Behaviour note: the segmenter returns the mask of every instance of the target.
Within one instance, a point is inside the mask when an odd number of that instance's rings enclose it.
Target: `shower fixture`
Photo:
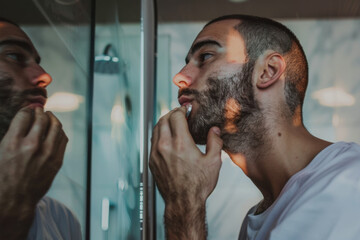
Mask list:
[[[127,116],[131,116],[132,110],[132,104],[131,99],[127,90],[129,86],[128,79],[126,71],[126,67],[124,61],[119,57],[118,53],[113,45],[109,43],[105,47],[103,51],[102,55],[95,56],[94,69],[95,73],[115,75],[119,75],[123,81],[123,90],[125,91],[124,96],[125,111]]]
[[[115,48],[112,44],[107,44],[105,47],[102,55],[95,56],[95,60],[94,69],[96,73],[111,74],[118,74],[123,72],[124,68],[124,64],[119,57]]]

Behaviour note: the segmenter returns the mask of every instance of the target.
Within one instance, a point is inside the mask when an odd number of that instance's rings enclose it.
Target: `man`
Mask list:
[[[51,76],[44,71],[40,65],[40,57],[28,36],[14,23],[5,19],[0,19],[0,179],[1,183],[0,190],[0,239],[81,239],[81,235],[79,222],[67,208],[54,200],[44,196],[50,187],[53,180],[62,165],[65,150],[68,140],[58,119],[50,112],[44,112],[43,108],[47,95],[45,88],[49,85],[52,80]]]
[[[232,15],[216,19],[207,24],[195,39],[186,58],[186,66],[172,79],[179,88],[179,102],[181,107],[173,110],[159,120],[153,131],[150,161],[150,168],[165,203],[164,219],[167,239],[206,239],[205,206],[206,200],[216,186],[221,165],[220,153],[222,148],[254,183],[263,194],[263,200],[249,211],[242,224],[239,239],[293,239],[358,239],[360,235],[360,227],[356,222],[360,215],[360,148],[357,144],[340,142],[333,144],[315,137],[308,132],[302,123],[302,109],[308,78],[308,69],[306,57],[298,40],[292,32],[280,23],[267,19],[241,15]],[[195,144],[206,144],[206,153],[201,153]],[[186,109],[192,104],[192,111],[186,119]]]

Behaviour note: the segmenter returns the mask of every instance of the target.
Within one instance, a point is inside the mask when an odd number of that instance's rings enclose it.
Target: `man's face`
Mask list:
[[[238,20],[223,20],[212,24],[208,26],[197,36],[190,50],[186,60],[187,64],[173,79],[174,83],[179,87],[179,104],[184,105],[190,103],[194,106],[188,120],[189,129],[194,139],[197,144],[205,144],[208,131],[212,126],[216,126],[220,127],[222,137],[224,141],[224,149],[229,149],[235,151],[231,145],[230,139],[235,135],[240,135],[242,139],[237,139],[242,141],[255,139],[249,139],[249,134],[253,136],[255,129],[250,125],[253,121],[261,119],[260,111],[254,98],[254,94],[252,84],[252,75],[254,62],[247,62],[245,45],[243,39],[238,31],[233,28],[241,22]]]
[[[44,71],[40,66],[40,58],[32,43],[25,33],[21,29],[16,26],[6,22],[0,22],[0,141],[7,130],[12,119],[18,110],[26,106],[33,108],[37,107],[43,107],[45,103],[47,96],[45,88],[52,81],[51,76]]]

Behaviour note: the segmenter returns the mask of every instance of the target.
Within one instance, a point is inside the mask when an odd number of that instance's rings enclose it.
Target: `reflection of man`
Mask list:
[[[167,239],[206,239],[205,206],[206,200],[216,186],[221,164],[220,153],[221,149],[227,152],[234,163],[238,165],[253,182],[263,194],[264,199],[250,210],[244,220],[240,233],[239,239],[318,239],[358,239],[360,235],[360,226],[356,223],[360,215],[360,148],[357,144],[341,142],[333,144],[312,136],[305,128],[302,121],[302,106],[308,79],[308,68],[306,58],[299,42],[292,32],[280,24],[271,20],[254,17],[237,15],[223,17],[212,21],[204,27],[195,40],[186,58],[186,65],[174,78],[174,82],[179,88],[179,101],[182,107],[175,109],[160,119],[153,132],[150,166],[158,187],[166,203],[164,216]],[[194,143],[206,144],[206,153],[201,153]],[[192,104],[192,111],[187,121],[185,117],[186,106]]]
[[[48,190],[55,176],[61,167],[66,146],[68,140],[59,121],[52,113],[42,111],[46,100],[46,92],[45,87],[52,81],[51,76],[40,67],[40,57],[27,35],[15,24],[5,19],[0,19],[0,141],[0,178],[1,182],[0,189],[0,239],[41,239],[81,239],[81,235],[79,222],[66,207],[52,199],[43,196]]]

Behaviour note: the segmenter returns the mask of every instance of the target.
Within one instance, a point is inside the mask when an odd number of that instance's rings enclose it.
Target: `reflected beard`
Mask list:
[[[11,122],[14,117],[19,110],[23,107],[29,96],[38,96],[40,95],[46,98],[47,94],[46,90],[42,88],[34,88],[21,91],[12,90],[13,83],[13,79],[8,77],[0,77],[0,141],[2,140],[9,128]]]
[[[208,89],[201,92],[195,90],[191,90],[195,100],[198,102],[199,106],[198,110],[192,114],[188,121],[190,132],[196,144],[206,144],[208,131],[214,126],[220,127],[221,133],[221,137],[224,143],[223,150],[234,153],[244,153],[251,148],[255,148],[264,144],[265,127],[263,115],[254,96],[253,86],[251,81],[254,63],[249,62],[244,64],[243,69],[240,73],[237,73],[230,77],[221,79],[208,78]],[[234,100],[240,106],[240,110],[231,115],[231,119],[226,118],[226,105],[229,99]],[[230,121],[235,127],[235,131],[230,132],[226,130],[226,123]]]

